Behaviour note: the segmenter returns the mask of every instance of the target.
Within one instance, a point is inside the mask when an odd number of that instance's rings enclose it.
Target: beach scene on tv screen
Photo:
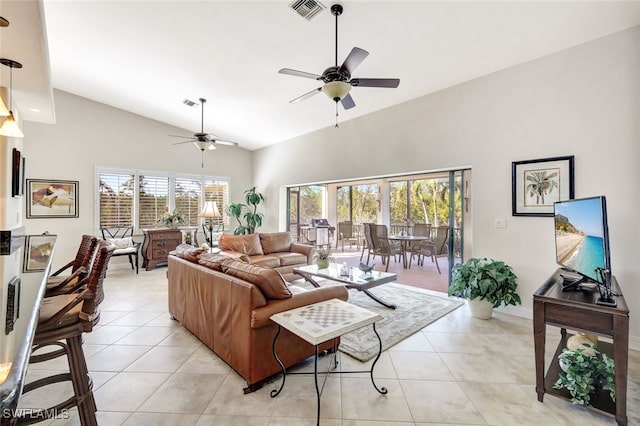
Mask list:
[[[596,268],[604,268],[604,255],[602,210],[600,199],[594,198],[576,202],[558,203],[555,207],[555,225],[557,262],[585,275],[597,281]]]

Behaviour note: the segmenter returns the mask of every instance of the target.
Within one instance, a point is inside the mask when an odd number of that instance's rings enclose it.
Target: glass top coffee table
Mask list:
[[[332,264],[327,268],[319,269],[317,265],[307,265],[293,269],[293,273],[301,276],[315,287],[321,287],[315,278],[323,278],[343,283],[347,289],[353,289],[363,292],[372,299],[386,307],[394,310],[397,306],[384,301],[370,292],[371,288],[397,280],[397,275],[393,273],[372,270],[371,272],[366,273],[356,267]]]

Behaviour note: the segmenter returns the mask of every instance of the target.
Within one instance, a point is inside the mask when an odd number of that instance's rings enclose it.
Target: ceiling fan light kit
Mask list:
[[[351,85],[343,81],[334,81],[325,84],[322,88],[322,91],[331,99],[336,102],[340,101],[348,94],[351,89]]]
[[[22,64],[16,61],[10,59],[0,58],[0,64],[10,67],[10,79],[9,102],[9,108],[8,115],[4,122],[0,128],[0,135],[7,137],[22,138],[24,136],[15,119],[12,110],[12,102],[13,98],[12,91],[12,74],[14,68],[22,69]]]
[[[323,82],[323,86],[306,93],[290,101],[290,103],[296,103],[305,100],[322,91],[332,100],[336,102],[336,106],[339,101],[345,110],[355,107],[355,102],[349,93],[353,86],[365,87],[398,88],[400,79],[378,78],[351,78],[353,71],[362,63],[369,53],[363,49],[354,47],[342,64],[338,67],[338,18],[343,12],[343,6],[339,4],[333,4],[330,9],[335,18],[335,65],[325,69],[321,75],[287,68],[280,69],[278,73],[294,76],[313,79]],[[338,114],[336,110],[336,128]]]

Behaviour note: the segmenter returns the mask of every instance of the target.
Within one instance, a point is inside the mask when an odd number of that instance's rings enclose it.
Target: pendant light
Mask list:
[[[8,59],[0,58],[0,64],[10,67],[10,80],[9,103],[9,112],[8,116],[0,128],[0,135],[2,136],[20,138],[25,137],[18,125],[13,115],[12,108],[12,101],[13,97],[12,92],[12,76],[13,68],[22,68],[22,64],[16,61]]]
[[[0,100],[0,117],[4,117],[9,116],[9,111],[4,103],[4,102],[1,97]],[[0,18],[0,27],[8,27],[9,25],[9,21],[3,17],[1,15]]]

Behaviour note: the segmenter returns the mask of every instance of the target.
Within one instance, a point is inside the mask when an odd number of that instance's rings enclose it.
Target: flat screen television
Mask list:
[[[599,284],[610,292],[610,275],[611,271],[606,202],[605,196],[594,197],[555,202],[554,209],[556,260],[559,265],[572,272],[579,274],[577,280],[564,276],[563,288],[567,289],[583,282]]]

